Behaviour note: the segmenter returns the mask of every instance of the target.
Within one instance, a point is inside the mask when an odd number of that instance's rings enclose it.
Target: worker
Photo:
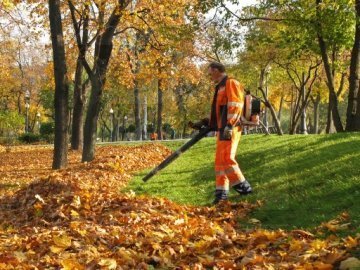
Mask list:
[[[156,132],[152,132],[154,133],[151,133],[150,137],[151,141],[154,141],[158,139],[158,134]]]
[[[244,101],[245,92],[243,87],[237,80],[227,77],[225,67],[222,63],[213,62],[209,65],[208,72],[211,79],[216,85],[209,122],[209,125],[212,129],[217,131],[216,153],[215,162],[216,186],[214,205],[223,200],[228,200],[229,186],[242,195],[246,195],[252,192],[252,187],[243,175],[235,158],[242,131],[240,124],[241,117],[243,113]]]

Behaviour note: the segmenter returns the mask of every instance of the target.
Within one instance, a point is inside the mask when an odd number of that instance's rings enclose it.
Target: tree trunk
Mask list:
[[[307,130],[310,134],[313,133],[314,127],[314,122],[313,124],[311,116],[309,116],[307,117],[308,121],[307,126]]]
[[[327,119],[326,132],[327,134],[331,134],[336,132],[336,128],[334,124],[333,114],[333,110],[332,109],[334,105],[333,104],[333,100],[330,96],[329,98],[328,104]]]
[[[82,24],[82,39],[80,38],[81,26],[80,22],[77,24],[75,13],[75,7],[73,6],[71,1],[68,1],[71,10],[72,18],[79,50],[75,75],[74,99],[74,103],[72,129],[71,146],[73,150],[78,150],[82,149],[83,143],[83,129],[84,127],[83,122],[83,118],[85,102],[85,96],[88,80],[83,83],[83,71],[84,69],[82,61],[86,56],[88,47],[89,31],[89,5],[90,4],[86,3],[82,16],[83,23]]]
[[[134,107],[135,127],[136,127],[135,134],[135,139],[140,141],[142,138],[142,129],[141,124],[140,105],[140,93],[138,85],[138,81],[136,79],[134,89],[134,96],[135,100]]]
[[[97,135],[97,125],[101,104],[102,95],[106,80],[106,75],[110,58],[113,50],[113,41],[114,35],[122,14],[118,9],[115,9],[104,29],[104,32],[98,36],[95,46],[95,60],[94,67],[92,70],[84,58],[83,60],[83,64],[90,78],[91,86],[91,93],[84,128],[84,143],[82,159],[83,162],[88,162],[93,160],[95,155],[95,146]]]
[[[147,97],[148,96],[144,95],[144,106],[143,110],[144,108],[143,119],[143,139],[146,140],[148,139],[147,134],[148,116]]]
[[[187,127],[188,125],[187,124],[183,124],[183,128],[181,138],[185,138],[186,134]]]
[[[72,114],[73,110],[70,108],[69,107],[68,114],[68,126],[67,128],[69,137],[71,133],[72,122],[73,124],[72,119]]]
[[[277,114],[274,108],[268,99],[267,102],[266,100],[268,106],[267,106],[269,109],[271,113],[275,126],[277,130],[277,134],[279,135],[283,135],[283,130],[282,130],[280,122],[277,116]]]
[[[181,137],[185,137],[186,132],[188,124],[187,118],[188,114],[187,109],[185,104],[186,104],[185,96],[189,94],[190,94],[189,88],[193,87],[188,85],[187,84],[183,82],[174,88],[174,93],[176,98],[176,102],[178,109],[180,117],[182,118],[181,123],[182,129],[181,133]]]
[[[83,119],[84,101],[84,97],[86,86],[87,85],[83,85],[82,78],[83,68],[82,64],[81,59],[78,59],[77,64],[75,76],[74,91],[74,105],[73,114],[72,127],[71,146],[72,150],[79,150],[82,148],[83,136]]]
[[[100,54],[96,64],[97,68],[94,75],[91,79],[91,85],[92,83],[90,98],[85,122],[84,131],[84,143],[82,159],[83,162],[88,162],[94,160],[95,151],[95,147],[97,135],[97,124],[99,116],[101,105],[101,100],[104,87],[107,68],[110,57],[112,50],[112,42],[109,44],[107,44],[103,41],[100,42],[103,43],[99,46],[101,54]]]
[[[60,0],[49,0],[49,14],[53,55],[54,66],[55,88],[55,98],[54,102],[55,108],[55,128],[54,151],[53,162],[52,169],[60,169],[67,166],[68,144],[68,106],[69,87],[67,77],[67,70],[65,54],[65,49],[63,35],[62,23],[60,7]]]
[[[21,103],[22,105],[21,96],[21,92],[19,92],[17,100],[18,114],[21,115],[22,113],[22,107]],[[7,104],[6,105],[7,107]]]
[[[187,112],[185,111],[184,110],[183,122],[183,126],[182,133],[181,137],[184,138],[186,136],[186,132],[188,127]]]
[[[359,91],[360,85],[360,20],[360,0],[356,0],[355,6],[357,15],[356,26],[355,39],[351,55],[350,73],[349,80],[349,92],[348,101],[347,114],[346,131],[360,131],[360,89]]]
[[[97,127],[97,123],[100,110],[100,100],[102,93],[102,88],[96,77],[92,83],[91,93],[88,107],[89,107],[86,117],[84,128],[84,142],[82,158],[82,162],[89,162],[94,159]]]
[[[291,132],[293,124],[293,116],[292,118],[294,111],[294,90],[292,87],[291,94],[290,110],[289,129],[289,134],[291,134]]]
[[[158,79],[158,102],[157,119],[157,129],[158,139],[161,140],[163,139],[162,134],[162,120],[163,102],[163,98],[162,85],[161,79]]]
[[[338,98],[335,90],[334,77],[332,71],[331,65],[329,61],[328,52],[325,40],[323,38],[321,32],[321,24],[319,14],[318,15],[318,30],[317,36],[323,62],[327,79],[327,84],[329,91],[329,111],[331,111],[332,119],[328,119],[328,123],[332,123],[330,122],[333,121],[335,128],[337,132],[342,132],[344,131],[340,115],[338,108]],[[317,13],[319,9],[319,6],[322,2],[322,0],[316,0],[317,8]],[[327,114],[330,115],[330,113]],[[330,125],[327,126],[330,127]]]
[[[307,102],[306,97],[306,88],[305,83],[306,85],[305,78],[305,74],[303,71],[302,76],[302,85],[301,89],[302,103],[303,105],[300,112],[301,114],[301,131],[300,129],[301,134],[306,135],[308,134],[307,130],[306,119],[306,107]]]
[[[117,115],[116,117],[115,112],[112,117],[112,142],[114,142],[118,141],[119,137],[119,115]]]
[[[314,108],[314,128],[313,130],[314,134],[319,134],[319,111],[320,99],[320,95],[318,94],[316,98],[313,102]]]
[[[265,70],[264,68],[261,72],[260,81],[260,85],[259,90],[261,91],[266,104],[266,107],[269,109],[273,119],[275,126],[277,130],[277,134],[279,135],[283,135],[283,132],[281,127],[280,122],[277,116],[277,114],[274,108],[269,100],[268,101],[267,94],[268,94],[267,91],[265,91],[263,87],[264,87],[265,74]],[[267,128],[266,124],[264,122],[264,126]]]
[[[289,133],[292,135],[296,134],[296,130],[297,130],[298,123],[296,120],[300,104],[301,98],[301,91],[299,94],[299,92],[296,88],[295,96],[294,98],[292,111],[291,116],[291,124]]]
[[[281,123],[282,112],[284,101],[284,96],[282,96],[280,102],[279,109],[277,117],[280,123]]]

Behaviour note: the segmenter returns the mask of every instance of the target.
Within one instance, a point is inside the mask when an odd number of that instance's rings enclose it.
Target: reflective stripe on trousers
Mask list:
[[[217,137],[216,152],[215,163],[216,185],[216,189],[221,190],[229,190],[229,185],[233,186],[244,181],[245,177],[243,175],[235,158],[237,149],[241,136],[241,128],[236,126],[233,130],[232,140],[220,140],[220,132],[218,132]]]

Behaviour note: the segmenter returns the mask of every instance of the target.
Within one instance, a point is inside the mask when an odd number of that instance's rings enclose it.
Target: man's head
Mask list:
[[[208,72],[211,79],[213,81],[217,83],[221,81],[221,80],[225,75],[226,70],[224,65],[220,63],[216,62],[213,62],[209,64]]]

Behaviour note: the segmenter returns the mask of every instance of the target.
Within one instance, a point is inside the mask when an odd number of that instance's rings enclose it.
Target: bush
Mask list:
[[[54,134],[55,126],[54,122],[48,122],[46,123],[42,123],[40,129],[40,135],[45,138],[49,136]]]
[[[129,133],[131,133],[135,132],[136,128],[135,125],[131,124],[127,127],[126,131]]]
[[[167,133],[171,133],[172,128],[170,124],[168,123],[163,124],[163,128],[162,126],[163,131]]]
[[[24,117],[16,112],[0,112],[0,136],[11,136],[15,135],[15,136],[24,129]]]
[[[42,140],[50,144],[53,144],[54,142],[55,135],[53,134],[49,134],[51,135],[47,135],[41,136],[41,138]]]
[[[147,127],[147,132],[150,133],[154,133],[155,131],[155,126],[152,124],[148,124]]]
[[[22,134],[19,138],[19,141],[25,143],[29,144],[39,142],[41,141],[41,136],[36,134],[30,133],[24,133],[26,134]]]

